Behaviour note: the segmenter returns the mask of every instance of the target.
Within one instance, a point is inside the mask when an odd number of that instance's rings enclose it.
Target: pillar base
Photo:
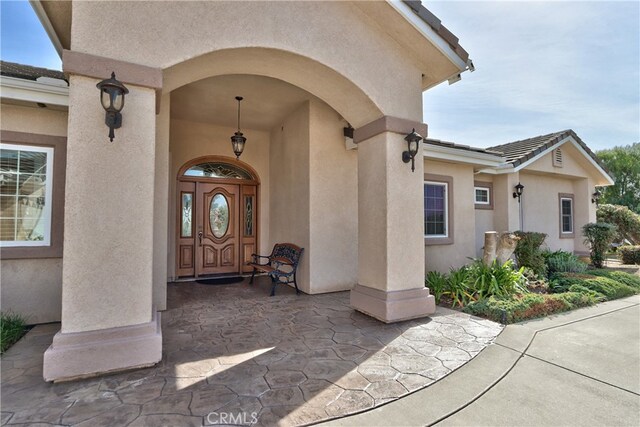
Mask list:
[[[350,303],[352,308],[386,323],[390,323],[429,316],[436,312],[435,299],[430,293],[428,288],[424,287],[413,289],[394,291],[384,291],[359,285],[356,285],[350,294]]]
[[[159,362],[162,358],[162,339],[160,317],[160,313],[156,312],[150,322],[142,324],[76,333],[65,333],[59,332],[54,336],[52,345],[45,351],[44,356],[43,376],[45,381],[60,382],[95,376],[111,372],[151,366]]]

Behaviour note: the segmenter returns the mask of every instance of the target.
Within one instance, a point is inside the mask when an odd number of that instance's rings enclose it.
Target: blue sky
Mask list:
[[[640,2],[539,2],[429,1],[424,3],[455,34],[473,59],[476,69],[474,73],[464,72],[462,81],[450,86],[445,83],[424,93],[424,121],[429,124],[429,137],[465,144],[484,147],[571,128],[594,150],[640,142]],[[60,69],[60,59],[27,1],[1,1],[1,56],[3,60]]]
[[[423,2],[460,39],[460,43],[469,53],[476,67],[475,73],[464,72],[460,81],[450,86],[446,83],[424,93],[424,121],[429,124],[429,137],[483,147],[499,144],[571,128],[594,150],[640,142],[640,2]]]
[[[12,1],[0,0],[0,47],[2,60],[38,66],[53,69],[61,70],[61,61],[51,42],[29,3],[25,1]]]

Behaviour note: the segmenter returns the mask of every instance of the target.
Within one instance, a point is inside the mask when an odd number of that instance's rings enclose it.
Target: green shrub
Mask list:
[[[447,279],[446,275],[436,271],[429,271],[426,277],[425,284],[429,289],[431,294],[434,295],[435,300],[438,305],[442,296],[446,292],[447,284]]]
[[[605,296],[607,300],[610,300],[629,296],[640,292],[640,287],[630,286],[622,282],[608,277],[589,274],[561,273],[554,275],[551,284],[551,288],[553,292],[558,293],[570,291],[574,285],[594,291]]]
[[[544,295],[531,293],[516,295],[505,298],[490,297],[473,302],[466,306],[463,310],[468,313],[485,317],[498,322],[506,324],[539,317],[570,310],[595,304],[599,300],[590,294],[575,292],[568,292],[561,294],[550,294]]]
[[[581,273],[587,270],[587,265],[583,262],[575,255],[569,252],[560,250],[553,252],[547,250],[542,252],[543,257],[545,261],[548,276],[558,272],[564,272]]]
[[[547,236],[545,233],[515,231],[515,235],[519,238],[515,251],[515,256],[519,267],[526,267],[530,268],[539,276],[544,276],[546,273],[546,268],[545,261],[540,248]]]
[[[597,268],[602,268],[606,253],[610,245],[616,237],[616,229],[615,225],[607,223],[588,223],[582,228],[585,239],[584,243],[590,247],[591,263]]]
[[[475,299],[473,295],[473,291],[470,287],[468,282],[469,276],[469,269],[466,265],[461,268],[456,270],[454,269],[451,270],[447,280],[447,293],[451,298],[454,306],[458,305],[460,307],[464,306]]]
[[[619,257],[623,264],[640,264],[640,246],[620,246],[617,252]]]
[[[4,353],[7,349],[21,338],[26,331],[26,321],[22,316],[11,313],[0,313],[0,353]]]
[[[636,245],[640,243],[640,215],[639,215],[631,210],[626,206],[606,204],[600,204],[597,209],[597,221],[616,225],[617,229],[617,235],[615,239],[618,241],[622,241],[626,239]]]
[[[470,287],[477,298],[486,298],[491,296],[506,297],[518,293],[525,293],[529,291],[526,288],[527,279],[524,277],[525,266],[515,271],[512,260],[507,260],[503,265],[496,261],[490,266],[486,265],[481,260],[477,260],[470,266],[468,275]]]
[[[624,284],[630,287],[640,290],[640,277],[636,275],[620,271],[600,269],[601,270],[589,270],[588,274],[590,275],[604,277],[611,279]]]

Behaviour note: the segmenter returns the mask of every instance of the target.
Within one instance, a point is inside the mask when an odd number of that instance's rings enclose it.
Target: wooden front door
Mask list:
[[[240,240],[238,214],[240,185],[209,183],[196,183],[196,234],[195,267],[197,276],[203,275],[239,272],[240,268],[239,250],[240,246]]]
[[[210,156],[204,159],[197,159],[186,164],[179,173],[177,185],[176,277],[193,277],[223,274],[241,274],[253,271],[246,265],[251,259],[251,254],[257,252],[258,245],[259,183],[256,175],[240,168],[234,159],[232,164],[226,159]],[[188,174],[193,164],[196,174]],[[206,169],[207,174],[200,173]]]

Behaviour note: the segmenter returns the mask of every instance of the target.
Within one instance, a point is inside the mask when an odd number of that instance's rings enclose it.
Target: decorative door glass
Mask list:
[[[253,216],[254,206],[253,202],[254,200],[253,196],[245,196],[245,236],[253,236],[253,224],[254,220]]]
[[[182,203],[181,210],[182,214],[181,219],[181,237],[192,237],[192,231],[193,199],[193,193],[182,193]]]
[[[227,232],[229,224],[229,208],[227,200],[223,194],[217,193],[212,199],[210,204],[209,215],[210,227],[214,236],[217,238],[223,237]]]
[[[183,174],[186,176],[198,177],[217,178],[236,179],[251,180],[252,178],[251,174],[244,170],[234,165],[218,162],[207,162],[192,166]]]

